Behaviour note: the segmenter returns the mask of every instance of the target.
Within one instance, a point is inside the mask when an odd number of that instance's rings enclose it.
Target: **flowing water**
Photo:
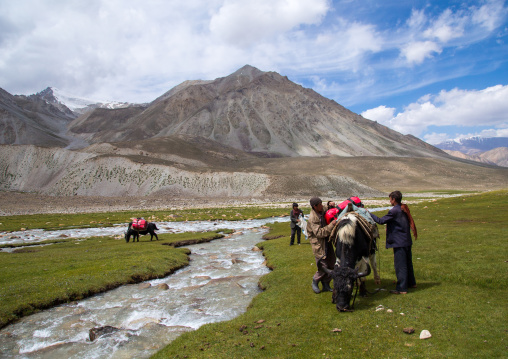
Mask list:
[[[8,244],[31,243],[40,241],[70,237],[75,238],[85,238],[95,236],[108,236],[123,235],[127,228],[127,224],[121,224],[110,227],[96,228],[81,228],[61,230],[46,231],[42,229],[38,229],[10,232],[0,232],[0,244]],[[242,230],[246,228],[252,228],[259,227],[268,223],[279,222],[288,222],[290,217],[273,217],[269,218],[237,221],[227,221],[223,220],[211,221],[196,221],[174,222],[156,222],[158,229],[157,233],[172,233],[212,231],[221,228],[226,228],[236,230]]]
[[[248,229],[241,233],[207,243],[188,246],[191,251],[190,265],[165,278],[134,285],[127,285],[81,301],[63,305],[26,317],[14,324],[6,327],[0,331],[0,358],[146,358],[162,348],[182,333],[196,329],[203,324],[231,319],[244,312],[254,296],[260,292],[257,284],[260,277],[269,272],[261,252],[251,250],[260,240],[266,229]],[[89,334],[91,328],[108,327],[110,333],[103,335],[91,342]],[[159,288],[161,284],[167,284],[168,290]]]
[[[192,231],[207,231],[226,228],[242,231],[229,237],[191,246],[190,265],[165,278],[134,285],[127,285],[84,300],[63,305],[23,318],[18,322],[0,330],[0,358],[146,358],[158,351],[182,333],[197,329],[203,324],[231,319],[244,312],[254,296],[260,292],[257,284],[260,277],[269,272],[261,252],[251,250],[266,231],[260,227],[268,223],[289,221],[288,217],[237,221],[158,222],[159,233],[178,233]],[[71,229],[56,231],[30,230],[0,234],[0,244],[13,243],[28,243],[64,237],[81,238],[100,235],[123,235],[126,225],[103,228]],[[99,334],[93,341],[90,335],[91,328],[105,328],[104,336]]]

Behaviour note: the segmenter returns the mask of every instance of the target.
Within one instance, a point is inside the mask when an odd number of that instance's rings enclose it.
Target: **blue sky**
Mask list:
[[[69,94],[103,100],[149,102],[185,80],[208,79],[226,76],[247,63],[264,71],[274,71],[337,102],[353,111],[405,134],[412,134],[432,144],[446,140],[478,135],[488,137],[508,137],[508,5],[502,0],[463,1],[317,0],[177,0],[90,0],[85,2],[68,0],[0,0],[0,87],[13,94],[31,94],[51,86]]]

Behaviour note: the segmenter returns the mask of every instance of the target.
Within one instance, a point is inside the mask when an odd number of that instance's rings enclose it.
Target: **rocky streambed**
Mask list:
[[[260,292],[258,281],[261,276],[269,272],[261,252],[256,250],[255,244],[260,242],[267,229],[259,228],[244,229],[227,238],[191,246],[190,265],[165,278],[122,287],[84,300],[63,305],[26,317],[14,324],[6,327],[0,331],[0,350],[2,358],[147,358],[185,332],[194,330],[207,323],[229,320],[244,312],[254,296]]]

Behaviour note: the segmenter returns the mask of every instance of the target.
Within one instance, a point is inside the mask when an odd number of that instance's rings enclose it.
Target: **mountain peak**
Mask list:
[[[252,78],[256,77],[265,73],[257,68],[247,64],[230,75],[227,77],[232,76],[234,77],[239,76],[246,76]]]
[[[34,95],[30,95],[29,97],[41,99],[47,102],[55,104],[58,103],[58,99],[55,96],[54,89],[51,87],[47,87],[47,88],[39,92]]]

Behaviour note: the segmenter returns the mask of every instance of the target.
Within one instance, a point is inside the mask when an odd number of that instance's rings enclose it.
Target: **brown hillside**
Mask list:
[[[375,122],[366,119],[323,97],[312,90],[303,88],[274,72],[263,72],[250,66],[245,66],[229,76],[211,81],[188,81],[174,88],[156,100],[145,110],[138,114],[133,114],[121,123],[114,120],[115,110],[98,113],[79,119],[79,126],[99,129],[88,138],[94,143],[117,141],[126,141],[180,135],[203,137],[240,150],[272,156],[322,156],[329,155],[352,156],[442,156],[443,152],[411,136],[405,136]],[[86,125],[88,121],[105,123],[104,127]],[[73,123],[71,130],[76,128]]]

